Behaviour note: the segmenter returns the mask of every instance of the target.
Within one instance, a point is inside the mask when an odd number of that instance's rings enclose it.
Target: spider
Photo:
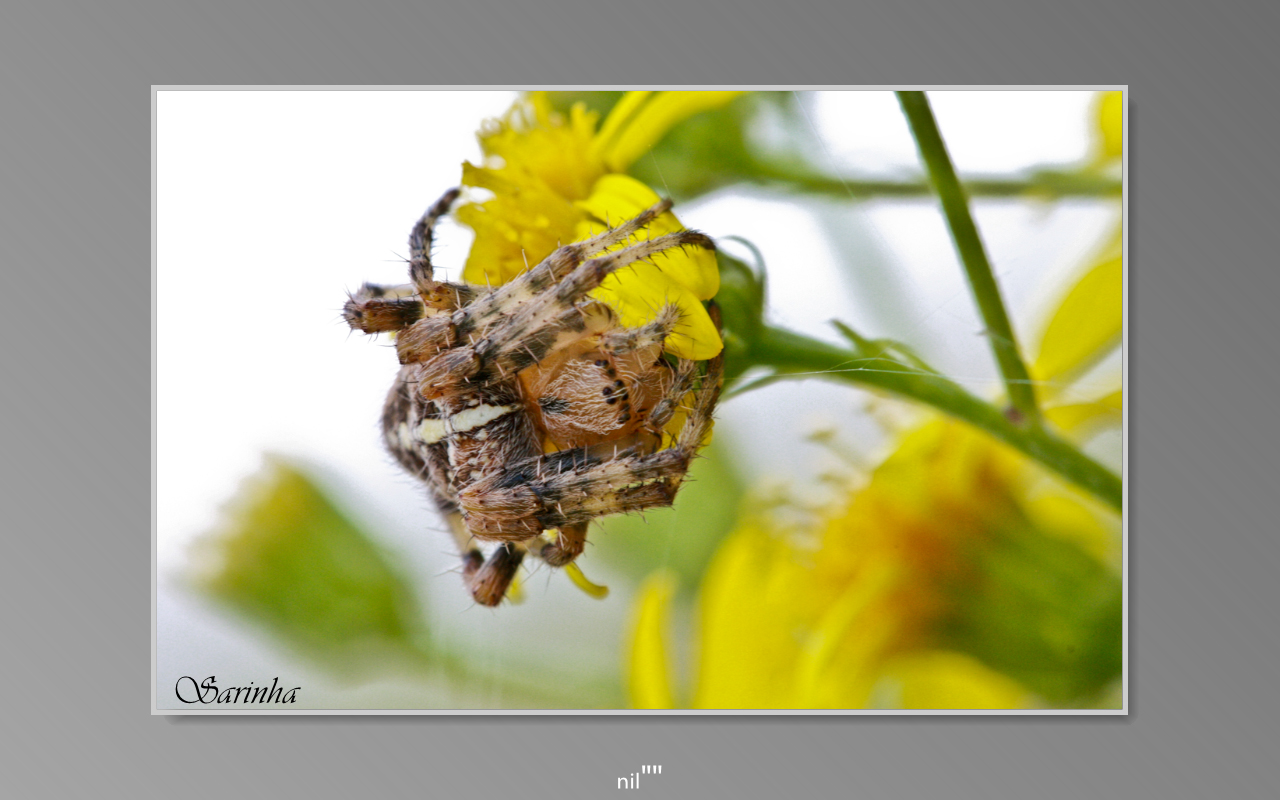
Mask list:
[[[670,505],[710,427],[722,380],[722,354],[705,363],[663,356],[664,342],[679,321],[678,308],[669,304],[641,328],[624,328],[611,308],[587,297],[610,273],[669,249],[691,246],[715,250],[711,238],[690,229],[626,244],[672,206],[666,199],[629,221],[589,239],[564,246],[509,283],[493,289],[434,279],[430,255],[434,227],[460,194],[452,188],[426,211],[410,233],[409,285],[386,287],[366,283],[348,299],[342,314],[352,329],[368,333],[393,332],[401,367],[385,403],[381,425],[385,445],[401,466],[425,483],[461,551],[463,578],[476,603],[494,607],[502,601],[524,557],[533,556],[556,568],[570,564],[584,549],[589,524],[594,518]],[[663,430],[687,396],[693,399],[679,433],[664,450]],[[498,543],[486,558],[478,543]],[[718,329],[719,310],[712,304],[709,311]]]

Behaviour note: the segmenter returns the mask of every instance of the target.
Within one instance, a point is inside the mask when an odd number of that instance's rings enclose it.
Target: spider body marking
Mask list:
[[[352,328],[368,333],[395,332],[400,368],[384,406],[381,429],[386,448],[407,471],[423,481],[454,536],[463,560],[463,577],[475,601],[488,607],[500,603],[525,556],[534,556],[553,566],[565,566],[582,552],[590,522],[598,517],[670,505],[709,428],[720,389],[723,355],[702,363],[663,357],[664,343],[680,320],[676,306],[662,308],[652,322],[635,329],[622,326],[611,308],[586,296],[613,272],[669,249],[690,246],[715,249],[708,236],[687,230],[631,242],[671,206],[664,200],[628,222],[592,238],[561,247],[520,277],[494,289],[435,280],[429,255],[435,226],[459,196],[454,188],[429,208],[411,231],[410,285],[387,287],[365,284],[347,301],[342,314]],[[688,396],[693,398],[684,424],[671,446],[662,450],[664,428]],[[498,543],[487,557],[479,547],[482,542]]]

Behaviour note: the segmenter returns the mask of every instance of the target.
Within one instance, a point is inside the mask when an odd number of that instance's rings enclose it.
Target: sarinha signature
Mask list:
[[[210,676],[198,685],[195,679],[189,676],[183,676],[175,683],[175,693],[180,701],[187,704],[236,703],[295,703],[297,695],[301,687],[296,687],[286,690],[278,684],[278,678],[273,678],[271,686],[254,686],[252,680],[248,686],[238,687],[228,687],[220,691],[216,684],[216,676]]]

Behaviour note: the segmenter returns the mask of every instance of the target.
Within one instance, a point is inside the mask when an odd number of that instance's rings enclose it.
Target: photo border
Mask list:
[[[462,86],[400,85],[388,86],[312,85],[152,85],[151,90],[151,308],[152,318],[151,359],[151,449],[152,535],[151,712],[153,716],[225,715],[248,716],[514,716],[518,717],[599,716],[634,717],[792,717],[796,716],[947,717],[1054,717],[1127,716],[1129,712],[1129,588],[1129,462],[1130,444],[1129,409],[1129,200],[1129,87],[1125,85],[1011,85],[885,85],[753,86],[725,85],[694,86],[596,85]],[[1117,709],[801,709],[464,709],[451,708],[407,709],[294,709],[274,707],[266,709],[226,708],[157,708],[158,629],[157,624],[158,580],[157,557],[158,538],[157,493],[157,372],[157,171],[158,93],[164,91],[350,91],[577,91],[633,89],[801,91],[1119,91],[1123,93],[1121,178],[1123,315],[1121,348],[1122,378],[1122,542],[1123,644],[1121,685],[1122,705]]]

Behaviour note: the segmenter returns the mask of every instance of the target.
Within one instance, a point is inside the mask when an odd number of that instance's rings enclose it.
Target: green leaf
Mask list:
[[[228,525],[201,541],[195,553],[196,581],[200,589],[293,646],[331,662],[379,648],[419,652],[425,635],[418,600],[387,554],[337,508],[301,468],[285,460],[271,456],[265,469],[249,481],[233,501]]]

